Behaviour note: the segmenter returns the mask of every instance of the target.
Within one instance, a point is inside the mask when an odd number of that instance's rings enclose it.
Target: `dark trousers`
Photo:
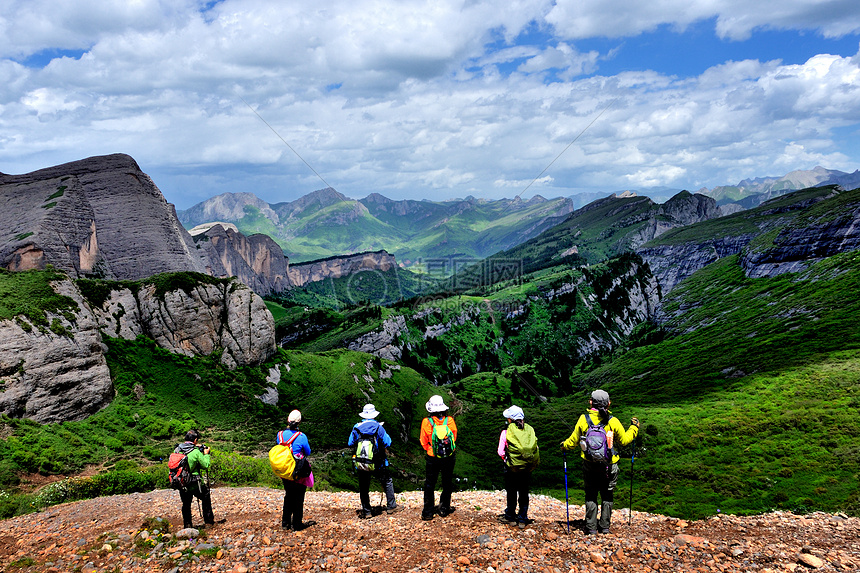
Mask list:
[[[291,526],[295,529],[300,529],[302,525],[303,515],[303,504],[307,487],[300,483],[282,478],[285,493],[283,505],[282,526],[287,527]]]
[[[393,509],[397,505],[395,499],[393,484],[393,480],[387,466],[380,466],[374,472],[358,470],[358,476],[360,499],[363,513],[367,516],[371,516],[372,510],[369,491],[372,477],[376,477],[381,485],[386,495],[387,509]]]
[[[212,508],[209,488],[200,479],[196,479],[187,490],[179,490],[182,506],[183,528],[189,528],[193,525],[191,505],[194,497],[198,498],[201,502],[204,524],[215,524],[214,516]]]
[[[617,464],[605,465],[607,464],[596,464],[583,459],[583,472],[585,496],[586,530],[591,531],[596,531],[598,527],[602,530],[609,530],[614,497],[614,490],[617,483],[619,469]],[[597,501],[599,493],[601,500],[599,522],[598,519],[598,506]]]
[[[529,494],[531,478],[531,471],[512,472],[506,466],[504,477],[507,496],[507,506],[505,512],[505,516],[510,520],[515,520],[523,522],[527,522],[527,517],[529,505]],[[517,513],[517,504],[519,498],[519,513]]]
[[[440,513],[448,513],[450,509],[453,484],[453,472],[455,456],[440,459],[433,456],[426,456],[426,471],[424,489],[424,504],[422,516],[429,518],[434,514],[435,500],[435,487],[438,479],[441,473],[441,483],[442,491],[439,506]]]

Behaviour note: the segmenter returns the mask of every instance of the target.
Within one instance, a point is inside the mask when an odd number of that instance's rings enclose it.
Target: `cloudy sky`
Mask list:
[[[22,173],[94,155],[122,152],[132,155],[179,210],[222,192],[253,192],[270,203],[288,201],[328,185],[355,199],[376,191],[392,198],[557,196],[662,186],[692,190],[819,166],[851,172],[860,168],[860,2],[854,0],[226,0],[221,2],[188,0],[0,0],[0,173]]]

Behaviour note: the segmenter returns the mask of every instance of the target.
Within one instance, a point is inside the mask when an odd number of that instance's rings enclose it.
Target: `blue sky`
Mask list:
[[[50,0],[0,0],[0,173],[21,173],[94,155],[128,152],[180,210],[223,192],[253,192],[270,203],[293,200],[325,185],[319,176],[347,196],[359,198],[376,191],[394,199],[496,198],[538,194],[548,197],[662,187],[693,190],[820,166],[851,172],[860,168],[860,3],[853,0],[704,0],[504,0],[348,0],[223,0],[104,0],[85,4]]]

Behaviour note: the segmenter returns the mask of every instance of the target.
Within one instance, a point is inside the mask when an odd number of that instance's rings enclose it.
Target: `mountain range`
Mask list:
[[[614,193],[591,193],[562,198],[546,199],[537,195],[528,200],[514,199],[487,200],[470,197],[445,201],[392,200],[375,192],[362,199],[351,199],[331,188],[314,191],[292,202],[269,204],[251,193],[226,193],[213,197],[176,214],[186,228],[219,221],[235,225],[236,230],[247,235],[263,233],[278,243],[293,263],[365,251],[386,250],[405,266],[430,259],[480,259],[515,247],[565,221],[569,217],[586,218],[595,214],[593,207],[606,199],[640,197],[639,201],[651,202],[647,209],[657,211],[656,205],[666,203],[686,191],[662,187]],[[710,209],[708,217],[722,216],[754,207],[762,202],[790,191],[819,185],[836,184],[848,189],[860,186],[860,171],[849,173],[817,167],[808,171],[795,171],[780,177],[763,177],[741,181],[736,185],[699,189],[694,195],[713,198],[719,210]],[[643,236],[664,231],[655,218]],[[633,244],[645,241],[631,237]],[[594,253],[606,252],[601,246]]]

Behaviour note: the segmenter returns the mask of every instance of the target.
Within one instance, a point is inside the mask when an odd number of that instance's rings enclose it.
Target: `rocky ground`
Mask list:
[[[751,517],[720,516],[693,522],[633,511],[631,526],[625,509],[614,514],[611,534],[585,537],[580,529],[583,507],[570,505],[571,527],[567,532],[564,502],[533,495],[530,515],[535,521],[523,530],[496,520],[503,507],[504,492],[462,492],[454,494],[455,513],[426,522],[420,520],[421,496],[417,491],[397,495],[405,510],[390,516],[384,513],[369,520],[356,519],[357,493],[307,492],[304,517],[319,523],[301,532],[282,531],[279,526],[283,492],[264,488],[217,488],[212,496],[216,519],[227,519],[183,540],[178,493],[167,490],[95,499],[52,507],[43,512],[0,522],[0,564],[5,572],[46,571],[97,571],[196,572],[319,571],[353,573],[376,572],[436,572],[451,573],[513,571],[562,573],[593,572],[709,572],[860,571],[860,519],[820,513],[804,516],[780,512]],[[169,528],[155,518],[167,518]]]

